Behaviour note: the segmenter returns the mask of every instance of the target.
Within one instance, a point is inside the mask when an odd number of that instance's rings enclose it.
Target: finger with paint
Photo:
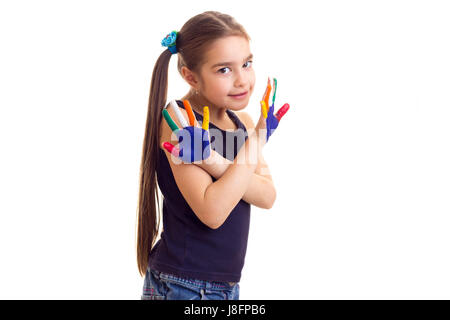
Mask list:
[[[289,109],[289,107],[290,107],[288,103],[287,103],[283,105],[278,111],[275,115],[275,116],[279,122],[281,119],[286,113]]]
[[[175,113],[183,129],[184,128],[188,126],[188,122],[187,124],[186,120],[182,114],[176,101],[175,100],[171,100],[173,101],[170,101],[170,105]]]
[[[172,130],[173,131],[179,130],[179,127],[177,125],[173,120],[167,110],[167,109],[164,108],[162,112],[163,112],[163,114],[164,118],[169,126]]]
[[[266,109],[269,105],[269,100],[271,89],[270,78],[269,76],[267,86],[263,97],[263,101],[265,102]]]
[[[164,142],[163,145],[164,148],[170,153],[177,157],[179,157],[180,149],[176,147],[169,142]]]
[[[272,105],[274,105],[276,95],[277,85],[277,79],[275,78],[273,78],[274,86],[273,94],[272,99]]]
[[[266,120],[268,115],[267,114],[268,110],[267,112],[267,107],[265,101],[263,100],[264,101],[260,101],[261,107],[261,111],[263,115],[263,116]]]
[[[206,105],[203,110],[203,118],[202,129],[206,131],[210,130],[209,129],[209,109]]]
[[[191,106],[188,100],[183,100],[183,104],[188,114],[189,120],[191,126],[195,126],[195,124],[196,118],[194,114]]]

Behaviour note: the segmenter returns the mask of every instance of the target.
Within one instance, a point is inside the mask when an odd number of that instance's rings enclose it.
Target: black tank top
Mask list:
[[[167,158],[163,150],[159,147],[159,164],[157,168],[157,178],[159,187],[163,196],[163,229],[161,237],[150,252],[149,263],[150,268],[180,277],[211,281],[218,281],[239,282],[245,259],[250,221],[250,204],[241,199],[229,215],[225,222],[218,229],[211,229],[199,220],[182,195],[177,186]],[[210,122],[209,127],[211,148],[231,161],[235,158],[237,153],[247,139],[247,131],[244,125],[232,111],[227,109],[226,111],[231,120],[236,124],[238,130],[222,130]],[[193,110],[200,126],[203,121],[203,116]],[[177,100],[178,105],[184,109],[183,101]],[[223,137],[223,144],[219,139],[219,131]],[[218,180],[211,176],[213,181]]]

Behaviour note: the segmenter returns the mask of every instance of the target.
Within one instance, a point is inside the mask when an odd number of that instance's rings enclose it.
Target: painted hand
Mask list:
[[[191,163],[193,162],[207,159],[211,153],[209,133],[209,110],[207,106],[204,107],[202,128],[195,126],[195,117],[190,104],[186,99],[183,103],[188,114],[190,125],[187,124],[186,120],[179,109],[177,102],[173,100],[169,103],[176,115],[182,127],[181,130],[172,119],[168,112],[164,107],[163,112],[164,118],[172,130],[176,135],[179,143],[179,147],[177,147],[168,142],[164,142],[163,146],[168,152],[181,159],[185,163]]]
[[[287,103],[282,106],[274,116],[274,105],[276,93],[277,85],[277,81],[275,78],[273,79],[274,83],[274,89],[272,101],[272,105],[269,109],[267,106],[269,106],[269,99],[270,93],[272,88],[270,82],[270,78],[269,78],[265,93],[261,102],[261,107],[262,113],[266,121],[266,127],[267,131],[266,142],[278,126],[280,119],[285,115],[289,108],[289,104]]]

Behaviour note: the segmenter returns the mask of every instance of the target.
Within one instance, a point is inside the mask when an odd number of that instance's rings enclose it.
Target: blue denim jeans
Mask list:
[[[144,279],[143,292],[141,298],[143,300],[239,300],[239,283],[228,282],[208,281],[202,280],[181,278],[177,276],[157,271],[153,269],[147,268],[146,274]]]

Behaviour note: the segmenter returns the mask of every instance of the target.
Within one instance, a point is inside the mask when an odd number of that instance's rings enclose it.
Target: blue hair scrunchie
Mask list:
[[[167,47],[170,51],[173,54],[177,53],[176,42],[178,32],[177,31],[173,31],[167,35],[161,42],[161,45]]]

